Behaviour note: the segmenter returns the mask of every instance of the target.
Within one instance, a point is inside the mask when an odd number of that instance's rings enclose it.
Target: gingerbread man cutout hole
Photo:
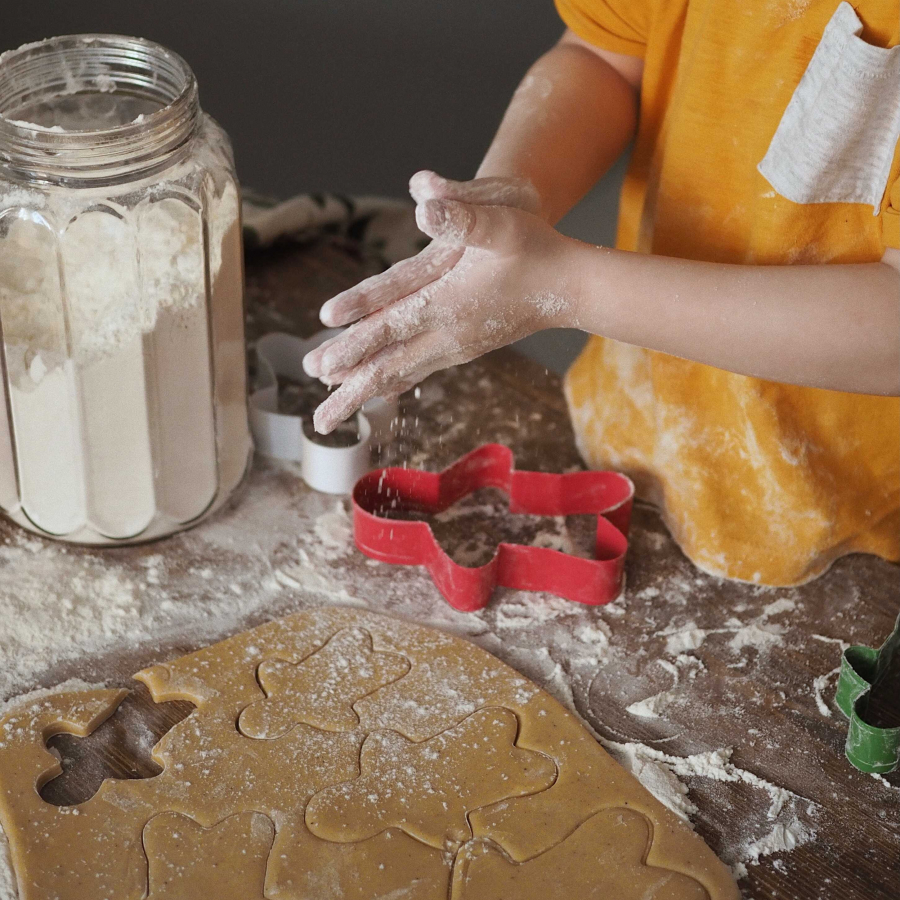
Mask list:
[[[48,750],[60,760],[62,773],[49,781],[40,789],[40,796],[46,802],[59,807],[78,805],[92,799],[105,779],[127,780],[153,778],[163,770],[151,756],[153,747],[173,728],[193,712],[196,706],[186,700],[158,703],[153,701],[147,688],[138,683],[127,695],[112,715],[89,734],[83,736],[67,731],[56,734],[47,741]]]

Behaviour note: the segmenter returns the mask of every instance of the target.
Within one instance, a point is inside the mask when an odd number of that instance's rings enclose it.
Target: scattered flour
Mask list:
[[[761,857],[776,853],[789,851],[815,838],[815,832],[802,822],[794,815],[788,823],[778,823],[773,826],[770,832],[763,837],[746,846],[745,859],[752,864],[758,863]]]
[[[763,857],[790,850],[814,839],[816,831],[811,821],[819,808],[812,802],[731,763],[731,747],[681,757],[638,742],[609,740],[595,731],[579,707],[579,688],[584,671],[577,663],[578,653],[562,651],[557,657],[551,648],[528,642],[517,647],[509,645],[535,629],[535,634],[542,634],[538,626],[566,616],[567,607],[509,603],[484,616],[503,641],[504,654],[516,667],[539,682],[580,718],[615,759],[627,769],[662,803],[687,822],[700,811],[690,796],[689,780],[697,778],[721,783],[748,786],[765,798],[764,812],[736,816],[720,836],[723,842],[719,853],[739,878]],[[681,676],[690,681],[706,669],[702,661],[688,651],[696,649],[711,630],[700,629],[692,621],[685,626],[668,630],[668,637],[697,631],[702,637],[672,644],[673,663],[666,659],[652,660],[674,677],[674,687],[628,706],[626,712],[647,718],[657,718],[678,695]],[[742,636],[742,647],[751,645],[762,651],[777,646],[784,632],[781,628],[767,629],[768,618],[794,608],[794,601],[776,601],[747,623],[736,620],[715,632]],[[604,618],[597,618],[593,623],[573,629],[575,638],[600,649],[601,666],[620,660],[615,644],[615,635]],[[751,625],[763,631],[764,638],[747,627]]]
[[[653,794],[683,818],[693,818],[714,831],[720,855],[736,870],[814,839],[818,806],[731,763],[730,749],[680,756],[649,746],[669,739],[664,718],[645,720],[644,728],[662,728],[660,741],[634,742],[628,729],[636,724],[625,712],[649,665],[659,665],[675,679],[680,702],[697,718],[732,712],[736,694],[717,694],[723,680],[718,672],[706,673],[700,654],[729,658],[731,639],[752,623],[765,633],[762,652],[769,653],[786,641],[787,629],[769,620],[792,608],[781,602],[764,607],[734,604],[728,627],[704,628],[697,611],[671,623],[672,610],[689,607],[697,578],[668,571],[658,587],[644,584],[606,607],[588,608],[543,595],[501,591],[485,610],[460,615],[436,596],[426,573],[362,560],[354,553],[347,506],[305,490],[288,465],[264,463],[256,467],[242,502],[196,529],[155,548],[131,548],[115,555],[78,551],[16,533],[0,549],[0,660],[15,659],[15,666],[0,666],[0,701],[35,684],[49,684],[75,671],[87,679],[108,679],[108,661],[128,649],[128,663],[177,656],[186,645],[202,646],[266,619],[322,604],[378,605],[378,610],[467,636],[534,679],[584,720],[604,729],[602,742]],[[706,781],[720,783],[732,810],[726,816],[709,817]],[[667,638],[690,630],[702,633],[659,657],[660,633]],[[714,651],[703,642],[718,632],[726,636]],[[750,728],[754,740],[773,740],[773,735]],[[791,785],[807,793],[807,780]],[[718,739],[738,743],[739,736]],[[132,669],[120,669],[122,680]]]
[[[536,677],[549,693],[553,695],[562,705],[571,710],[575,709],[575,701],[570,679],[561,663],[554,659],[547,648],[539,648],[535,650],[525,650],[515,647],[512,651],[512,659],[523,672],[531,677]]]
[[[900,792],[900,785],[894,785],[887,781],[887,780],[883,775],[876,773],[870,773],[872,778],[880,784],[890,790]]]
[[[559,618],[571,612],[569,602],[557,597],[547,596],[533,602],[514,603],[506,604],[497,611],[495,623],[500,629],[514,629],[528,628],[543,624]],[[603,632],[603,637],[608,639],[608,635]]]
[[[656,663],[672,675],[674,682],[673,688],[656,694],[631,704],[626,708],[626,712],[642,718],[659,718],[666,709],[678,696],[677,688],[680,680],[680,672],[678,666],[666,660],[657,659]],[[688,665],[690,661],[704,665],[694,657],[687,656],[682,654],[677,658],[677,663],[681,665]],[[696,668],[691,674],[696,675]]]
[[[647,790],[663,804],[690,824],[690,817],[697,813],[698,809],[688,798],[689,789],[677,776],[672,769],[664,760],[653,758],[645,744],[636,743],[619,744],[614,742],[602,741],[605,747],[620,765],[636,777]]]
[[[299,581],[289,575],[284,571],[280,569],[276,569],[274,572],[274,577],[282,586],[294,589],[299,589],[303,586]]]
[[[676,692],[672,690],[668,690],[651,696],[640,701],[633,703],[626,708],[627,712],[638,717],[649,718],[658,718],[666,709],[669,705],[677,696]]]
[[[813,692],[817,708],[821,715],[828,718],[832,717],[832,712],[824,698],[824,692],[832,678],[840,673],[841,667],[839,665],[828,672],[816,677],[813,682]],[[831,643],[838,644],[842,653],[850,646],[846,641],[817,634],[810,636],[815,640],[825,643]]]
[[[667,630],[658,634],[667,636],[666,647],[666,653],[672,656],[676,656],[683,653],[700,648],[709,632],[696,627],[695,623],[691,622],[675,631]]]
[[[720,855],[730,865],[738,878],[747,875],[747,864],[757,864],[762,857],[791,850],[814,839],[817,833],[812,825],[800,818],[801,813],[815,815],[816,806],[805,799],[731,763],[732,748],[727,748],[681,757],[668,754],[640,743],[618,743],[600,738],[601,742],[616,760],[633,774],[663,804],[687,821],[699,810],[688,798],[689,788],[680,779],[698,777],[729,783],[743,783],[766,793],[769,803],[767,818],[771,824],[766,834],[753,840],[743,833],[736,844],[723,849]]]
[[[596,624],[586,625],[576,630],[575,635],[580,642],[590,647],[594,652],[595,664],[600,665],[608,661],[610,657],[610,637],[611,633],[608,625],[602,620],[598,620]]]
[[[842,652],[850,647],[849,643],[842,639],[830,637],[818,634],[814,634],[810,636],[815,640],[826,643],[834,643],[840,645]]]
[[[41,688],[21,694],[4,702],[0,702],[0,718],[16,707],[21,707],[60,693],[99,690],[105,689],[106,685],[99,683],[90,683],[78,678],[71,678],[51,688]]]
[[[679,626],[671,626],[657,633],[657,635],[666,637],[666,654],[675,656],[701,647],[710,634],[733,634],[728,646],[737,653],[748,647],[754,648],[761,653],[783,643],[783,636],[786,632],[785,626],[768,621],[771,617],[794,610],[797,603],[789,598],[782,598],[766,606],[760,614],[749,622],[743,622],[735,617],[728,618],[723,628],[709,629],[699,628],[694,621],[689,621]]]
[[[728,645],[737,652],[748,646],[762,651],[781,643],[785,629],[779,625],[765,623],[752,622],[745,625],[736,619],[728,619],[725,631],[734,628],[734,635]]]
[[[824,690],[826,689],[831,678],[840,673],[840,668],[839,666],[824,674],[816,677],[813,682],[813,690],[817,708],[821,715],[828,718],[832,717],[832,713],[824,699]]]
[[[0,702],[14,694],[18,686],[29,681],[61,658],[88,655],[101,648],[120,644],[129,636],[147,635],[156,615],[143,616],[143,593],[140,583],[118,566],[89,556],[78,557],[60,546],[49,546],[35,553],[32,541],[24,540],[16,546],[0,546],[0,564],[16,577],[0,580],[0,619],[5,624],[0,632],[0,659],[16,661],[15,666],[0,666]]]

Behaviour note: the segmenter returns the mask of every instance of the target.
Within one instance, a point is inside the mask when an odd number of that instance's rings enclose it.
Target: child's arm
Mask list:
[[[513,98],[475,180],[455,183],[429,172],[418,172],[410,181],[411,196],[419,203],[436,198],[486,205],[511,206],[541,215],[552,224],[559,220],[609,168],[633,138],[637,117],[637,95],[643,64],[640,59],[600,50],[567,31],[557,45],[539,59],[525,76]],[[327,302],[321,311],[322,322],[331,327],[349,324],[400,299],[441,278],[456,265],[462,252],[434,243],[416,257],[402,261],[387,272],[367,280]],[[317,371],[317,360],[324,348],[310,359],[310,375]]]
[[[862,393],[900,394],[900,252],[888,251],[881,263],[847,265],[741,266],[689,261],[599,248],[563,237],[534,212],[552,221],[584,192],[632,126],[603,130],[625,108],[614,88],[610,108],[598,113],[563,76],[552,100],[570,111],[557,122],[531,110],[521,93],[508,114],[481,171],[495,177],[457,184],[422,175],[414,186],[419,226],[435,240],[423,254],[328,302],[321,315],[326,324],[344,324],[365,317],[340,337],[307,357],[306,369],[328,383],[343,385],[316,411],[316,429],[328,432],[372,396],[402,392],[440,368],[464,362],[546,327],[572,327],[763,379]],[[611,68],[564,44],[550,54],[574,53],[598,77],[619,85]],[[594,155],[588,144],[600,133],[602,148]],[[583,131],[577,113],[586,117],[597,115]],[[496,177],[501,172],[522,180]],[[561,127],[567,137],[556,140]]]
[[[766,380],[858,393],[900,395],[900,251],[888,249],[881,262],[867,264],[754,266],[697,262],[590,247],[577,253],[584,281],[572,306],[572,324],[587,331]]]
[[[845,391],[879,394],[900,394],[900,282],[895,251],[888,251],[883,262],[847,265],[742,266],[681,260],[600,248],[564,237],[537,216],[515,209],[430,199],[417,208],[419,225],[441,246],[467,248],[456,268],[435,283],[361,320],[317,358],[316,370],[326,383],[343,384],[316,412],[316,428],[327,433],[371,396],[402,392],[440,368],[458,364],[546,327],[572,327],[760,378]]]
[[[568,30],[558,44],[532,67],[514,94],[500,127],[478,171],[477,176],[515,176],[529,181],[541,196],[541,217],[554,224],[568,212],[612,165],[633,138],[637,122],[637,95],[643,69],[643,60],[606,51],[592,46]]]

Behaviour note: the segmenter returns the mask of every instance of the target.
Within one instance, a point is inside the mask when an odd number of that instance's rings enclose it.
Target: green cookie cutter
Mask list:
[[[886,675],[896,654],[900,655],[900,614],[893,630],[880,649],[852,645],[843,653],[835,700],[839,708],[849,720],[849,729],[845,749],[848,760],[859,770],[867,773],[884,774],[894,771],[900,764],[900,727],[879,728],[864,721],[871,689]]]

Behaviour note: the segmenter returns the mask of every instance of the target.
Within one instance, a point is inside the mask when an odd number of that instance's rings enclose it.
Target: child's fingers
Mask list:
[[[514,252],[518,246],[518,240],[522,233],[519,227],[519,217],[525,214],[500,207],[476,206],[458,201],[438,200],[429,200],[417,207],[417,223],[422,230],[433,238],[435,242],[484,249],[499,253]]]
[[[423,295],[433,292],[431,288],[418,292],[372,314],[354,325],[329,347],[320,359],[321,374],[332,379],[336,372],[347,370],[391,344],[408,340],[424,330],[430,322],[429,303],[432,298]]]
[[[327,434],[357,411],[371,397],[389,395],[409,380],[415,384],[434,370],[433,360],[441,356],[446,340],[438,335],[424,333],[404,343],[390,345],[357,367],[337,391],[318,407],[314,415],[314,425],[317,432]]]
[[[398,263],[383,273],[373,276],[326,302],[320,312],[320,320],[329,327],[337,327],[349,324],[435,281],[452,268],[460,258],[461,253],[457,248],[432,244],[416,256]]]
[[[307,375],[311,377],[318,377],[321,373],[321,361],[322,357],[329,347],[339,340],[342,335],[338,334],[328,339],[316,348],[305,355],[302,361],[303,368]]]
[[[495,205],[521,208],[529,212],[538,213],[540,206],[540,199],[535,188],[525,179],[506,177],[491,177],[479,178],[468,181],[452,181],[427,170],[416,173],[410,181],[410,193],[418,205],[432,199],[456,200],[476,205]]]
[[[337,390],[333,393],[316,409],[313,419],[315,430],[322,435],[327,434],[352,415],[369,399],[385,392],[389,392],[390,384],[389,370],[384,363],[378,360],[371,360],[352,373]]]
[[[353,368],[341,369],[318,377],[320,382],[329,387],[339,385],[348,379],[353,372]]]

